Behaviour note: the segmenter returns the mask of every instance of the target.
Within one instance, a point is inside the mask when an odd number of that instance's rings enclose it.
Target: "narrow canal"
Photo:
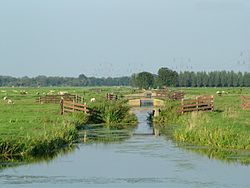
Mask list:
[[[0,172],[0,187],[75,187],[173,187],[194,188],[198,187],[207,188],[250,188],[250,167],[236,163],[228,163],[203,156],[197,154],[180,148],[170,140],[162,136],[148,135],[154,132],[147,122],[148,110],[142,108],[135,111],[139,120],[139,124],[134,135],[125,141],[114,143],[82,143],[72,152],[63,155],[49,161],[32,164],[24,164],[20,166],[5,169]]]

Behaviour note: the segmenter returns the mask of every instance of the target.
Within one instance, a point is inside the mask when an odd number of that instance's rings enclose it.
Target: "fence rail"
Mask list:
[[[63,99],[60,101],[61,111],[61,115],[62,115],[66,113],[72,113],[78,111],[82,112],[87,113],[89,112],[88,107],[86,104],[83,104],[77,103],[73,101],[68,101]]]
[[[171,92],[167,89],[160,89],[155,92],[155,96],[161,98],[165,98],[169,96],[169,92]]]
[[[186,100],[182,99],[181,103],[181,107],[180,111],[182,114],[186,112],[199,111],[213,111],[214,109],[214,97],[212,96],[200,96],[202,97],[198,97],[194,100]]]
[[[180,91],[176,92],[175,92],[169,95],[169,98],[173,100],[180,100],[184,99],[184,97],[185,93]]]
[[[181,91],[171,91],[167,89],[160,89],[162,90],[157,90],[155,93],[155,97],[158,98],[168,98],[174,100],[180,100],[184,98],[185,93]]]
[[[241,104],[241,108],[244,110],[250,110],[250,96],[241,96],[241,102],[242,100]]]
[[[74,101],[78,103],[81,102],[83,102],[83,98],[81,96],[69,94],[64,94],[66,95],[48,95],[42,96],[36,99],[36,102],[41,103],[39,104],[48,103],[59,104],[62,98],[68,101]]]
[[[107,93],[106,97],[108,101],[109,100],[117,100],[118,99],[117,95],[111,93]]]

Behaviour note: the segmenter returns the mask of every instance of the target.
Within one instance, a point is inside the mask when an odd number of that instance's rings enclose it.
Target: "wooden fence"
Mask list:
[[[73,101],[69,101],[62,99],[60,102],[61,111],[61,115],[65,114],[66,113],[70,113],[68,112],[72,113],[78,111],[82,112],[87,113],[89,112],[88,107],[86,104],[83,104],[77,103]]]
[[[167,89],[160,89],[155,92],[155,96],[159,98],[167,98],[169,95],[169,90]]]
[[[68,101],[74,101],[78,103],[81,102],[83,102],[83,98],[77,95],[67,94],[63,95],[48,95],[42,96],[37,99],[36,98],[36,102],[40,103],[41,104],[46,103],[50,103],[59,104],[62,98]]]
[[[169,98],[173,100],[180,100],[184,99],[184,97],[185,93],[180,91],[176,92],[174,92],[169,95]]]
[[[196,111],[213,111],[214,109],[214,97],[212,96],[200,96],[202,97],[198,97],[194,100],[186,100],[182,99],[181,103],[181,107],[180,112],[182,113]]]
[[[164,90],[159,90],[155,92],[155,98],[159,98],[163,99],[166,98],[164,99],[168,98],[174,100],[182,100],[184,97],[185,93],[181,91],[174,91],[176,92],[172,91],[171,93],[171,91],[167,89],[162,89]]]
[[[107,93],[106,97],[108,101],[109,100],[117,100],[118,99],[117,95],[111,93]]]
[[[250,96],[241,96],[241,108],[244,110],[250,110]]]

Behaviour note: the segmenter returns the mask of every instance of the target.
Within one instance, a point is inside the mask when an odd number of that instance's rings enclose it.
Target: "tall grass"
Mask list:
[[[130,112],[130,108],[126,103],[126,102],[121,100],[119,101],[113,101],[103,100],[102,102],[96,103],[93,105],[91,107],[94,112],[94,116],[90,117],[90,122],[92,121],[94,122],[103,123],[107,125],[108,126],[122,126],[129,125],[127,124],[133,125],[137,124],[137,119],[135,115],[131,113]]]
[[[244,111],[240,109],[240,97],[235,90],[232,89],[233,94],[228,94],[221,97],[217,96],[215,99],[215,112],[197,112],[187,113],[183,115],[176,114],[176,102],[170,102],[165,105],[167,105],[162,111],[159,117],[155,118],[155,122],[162,125],[162,127],[166,126],[166,125],[175,127],[174,128],[172,133],[172,137],[176,140],[181,142],[190,143],[195,145],[212,147],[210,148],[227,149],[250,150],[250,111]],[[201,93],[199,89],[192,89],[190,93],[188,92],[190,89],[186,90],[187,95],[192,96],[195,94]],[[210,89],[201,89],[205,92],[202,94],[210,94],[216,89]],[[246,95],[249,91],[245,89]]]

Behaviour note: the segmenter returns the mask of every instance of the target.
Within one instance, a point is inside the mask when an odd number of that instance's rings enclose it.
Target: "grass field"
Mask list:
[[[99,102],[104,100],[107,92],[112,92],[117,93],[120,98],[123,94],[131,93],[133,89],[116,87],[108,88],[102,87],[104,88],[0,88],[0,151],[2,156],[8,158],[11,156],[40,155],[45,155],[54,152],[60,148],[64,147],[66,145],[71,145],[76,139],[77,135],[76,123],[85,123],[80,120],[81,116],[75,115],[66,115],[64,116],[60,115],[60,104],[39,104],[35,102],[35,99],[42,95],[49,93],[56,94],[60,91],[65,91],[72,94],[76,94],[84,97],[84,101],[95,107],[95,105],[89,103],[90,98],[96,97],[96,105]],[[115,108],[117,105],[112,104],[104,106],[107,108],[102,108],[103,112],[102,117],[111,121],[112,115],[117,112],[117,108],[122,109],[127,111],[122,111],[124,117],[125,115],[129,109],[121,104]],[[7,100],[3,100],[4,96],[10,98],[14,104],[7,104]],[[129,116],[125,121],[135,120]],[[23,90],[28,94],[21,94]],[[118,115],[121,115],[121,110],[120,111]]]
[[[166,107],[161,114],[162,115],[154,120],[159,124],[175,125],[173,133],[173,138],[178,141],[190,143],[201,146],[207,146],[215,148],[232,149],[237,149],[250,150],[250,111],[240,109],[241,102],[240,97],[242,95],[250,95],[250,88],[245,88],[243,89],[237,88],[183,88],[187,98],[194,98],[200,95],[215,95],[215,112],[198,112],[186,113],[182,115],[176,114],[176,102],[169,102]],[[223,90],[227,93],[220,96],[216,95],[216,91]]]

